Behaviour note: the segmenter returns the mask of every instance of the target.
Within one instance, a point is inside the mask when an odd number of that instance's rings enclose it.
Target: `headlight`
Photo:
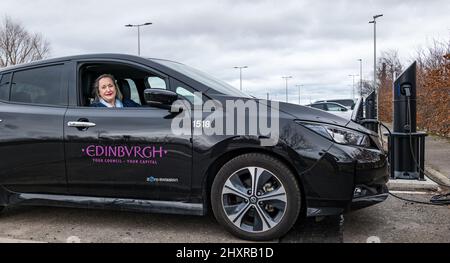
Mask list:
[[[313,123],[296,121],[296,122],[325,137],[337,143],[344,144],[360,146],[369,147],[370,145],[370,137],[362,133],[352,130],[344,128],[326,124]]]

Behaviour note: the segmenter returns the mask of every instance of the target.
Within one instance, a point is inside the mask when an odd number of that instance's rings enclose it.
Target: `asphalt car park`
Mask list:
[[[0,216],[0,240],[12,242],[21,240],[25,242],[31,241],[44,242],[79,242],[86,243],[95,242],[168,243],[231,243],[248,242],[233,236],[223,229],[212,216],[203,217],[182,215],[149,214],[100,210],[89,210],[68,208],[15,206],[8,208],[6,212]],[[450,206],[432,206],[407,202],[390,197],[385,202],[340,216],[335,216],[320,218],[310,218],[297,223],[289,233],[280,239],[268,242],[297,243],[353,243],[382,242],[418,243],[427,242],[450,243]],[[432,193],[427,194],[399,194],[403,197],[425,201],[429,199]]]

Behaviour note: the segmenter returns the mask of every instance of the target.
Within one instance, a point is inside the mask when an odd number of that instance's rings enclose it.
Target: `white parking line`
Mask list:
[[[67,238],[66,243],[81,243],[81,239],[79,237],[75,236],[71,236]]]
[[[416,195],[414,194],[421,195],[429,195],[430,193],[431,192],[415,191],[390,191],[391,193],[396,194],[412,194]]]
[[[381,239],[377,236],[369,236],[366,241],[366,243],[381,243]]]
[[[45,242],[36,241],[30,240],[24,240],[18,239],[4,238],[0,237],[0,243],[47,243]]]

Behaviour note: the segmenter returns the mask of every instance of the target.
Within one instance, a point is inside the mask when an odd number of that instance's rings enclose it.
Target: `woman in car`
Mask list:
[[[109,107],[114,108],[131,107],[140,107],[139,104],[130,99],[124,98],[117,85],[116,80],[113,75],[109,74],[103,74],[96,79],[94,86],[94,91],[95,101],[89,106],[94,107]]]

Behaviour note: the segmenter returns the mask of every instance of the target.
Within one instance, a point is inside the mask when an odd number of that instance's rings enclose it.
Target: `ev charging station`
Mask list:
[[[424,180],[424,169],[425,141],[426,133],[416,131],[416,114],[417,110],[416,103],[417,100],[416,95],[417,91],[416,78],[416,61],[395,80],[393,90],[394,103],[393,112],[393,131],[389,138],[389,156],[391,167],[390,171],[392,179],[401,179]]]
[[[426,133],[416,131],[416,93],[417,89],[416,80],[416,62],[414,62],[394,81],[393,90],[393,132],[383,133],[388,136],[388,145],[390,169],[390,179],[421,180],[425,180],[424,175],[425,139]],[[376,94],[373,92],[364,100],[364,109],[362,106],[362,98],[358,102],[352,119],[358,122],[365,127],[373,131],[378,133],[378,125],[382,125],[377,118]]]
[[[377,108],[376,103],[377,99],[376,97],[377,95],[374,90],[373,92],[366,97],[365,102],[365,108],[366,118],[370,120],[377,120],[373,122],[367,122],[363,125],[367,128],[377,133],[378,133],[378,127],[377,116],[378,116],[377,112]]]

